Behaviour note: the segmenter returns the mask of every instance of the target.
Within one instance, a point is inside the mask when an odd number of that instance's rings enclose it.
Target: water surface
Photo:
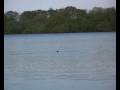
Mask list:
[[[26,34],[20,35],[5,35],[4,38],[4,64],[5,70],[4,68],[5,74],[5,90],[115,90],[116,88],[115,78],[116,74],[116,68],[115,70],[116,64],[116,33],[114,32],[100,33],[75,33],[53,34],[32,34],[24,35]],[[55,52],[58,51],[60,52]]]

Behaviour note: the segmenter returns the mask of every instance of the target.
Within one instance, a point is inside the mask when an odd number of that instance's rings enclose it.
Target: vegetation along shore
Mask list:
[[[23,34],[40,33],[60,33],[77,32],[107,32],[116,31],[116,9],[113,7],[107,8],[95,7],[91,10],[88,11],[83,9],[77,9],[76,7],[68,6],[69,7],[53,10],[52,8],[48,10],[44,10],[26,11],[22,12],[24,13],[19,14],[18,12],[14,11],[9,11],[4,13],[4,33],[7,34]]]

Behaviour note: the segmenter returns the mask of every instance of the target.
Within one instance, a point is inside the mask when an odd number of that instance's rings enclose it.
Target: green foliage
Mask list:
[[[101,32],[116,31],[116,12],[115,8],[105,8],[95,7],[90,11],[87,14],[86,10],[77,9],[77,8],[71,6],[69,7],[68,7],[61,9],[54,10],[50,8],[48,11],[39,10],[33,11],[27,11],[23,12],[20,16],[17,12],[10,11],[4,14],[4,33],[7,34],[25,33],[56,33],[73,32]]]

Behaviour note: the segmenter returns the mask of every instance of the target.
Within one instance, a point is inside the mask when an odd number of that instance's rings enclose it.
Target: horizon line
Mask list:
[[[43,9],[39,9],[27,10],[22,11],[12,10],[7,10],[5,11],[4,9],[4,13],[11,11],[16,12],[20,14],[27,11],[35,11],[39,10],[46,11],[51,10],[49,9],[56,10],[63,9],[67,7],[74,7],[77,9],[79,9],[89,11],[96,7],[97,7],[97,6],[94,6],[93,8],[89,9],[85,8],[87,9],[83,8],[85,9],[81,8],[77,8],[78,7],[72,6],[64,6],[66,7],[59,8],[55,8]],[[104,8],[102,9],[111,8],[115,8],[116,11],[116,6],[103,7],[98,6],[99,7],[97,8]]]

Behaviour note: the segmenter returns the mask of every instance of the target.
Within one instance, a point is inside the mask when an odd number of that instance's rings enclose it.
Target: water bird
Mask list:
[[[60,51],[57,50],[56,52],[58,53]]]

